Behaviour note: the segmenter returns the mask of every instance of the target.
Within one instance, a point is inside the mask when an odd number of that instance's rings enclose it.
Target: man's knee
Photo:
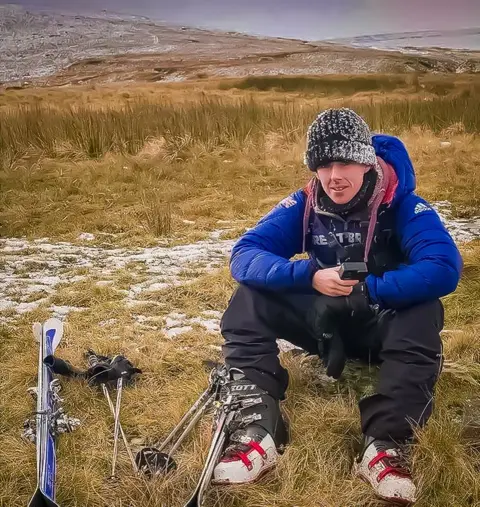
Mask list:
[[[383,343],[380,355],[382,362],[381,376],[379,388],[384,393],[401,393],[406,396],[418,399],[419,404],[426,397],[431,397],[436,382],[440,373],[443,361],[442,346],[440,332],[443,325],[443,309],[441,302],[437,300],[397,312],[391,322]],[[418,395],[419,391],[423,391],[424,395]]]
[[[250,329],[258,327],[260,321],[265,322],[270,312],[268,310],[273,310],[273,304],[266,293],[249,287],[244,285],[239,285],[233,294],[226,310],[222,317],[220,326],[222,334],[239,329]]]
[[[442,352],[442,346],[440,332],[443,326],[444,311],[442,303],[438,300],[418,305],[402,310],[397,311],[390,322],[382,343],[382,349],[381,353],[382,359],[390,358],[409,362],[432,363],[436,364]]]
[[[277,334],[275,327],[275,320],[278,316],[279,309],[272,297],[265,291],[261,291],[240,285],[233,294],[227,309],[221,320],[221,331],[226,341],[222,348],[225,361],[229,366],[241,369],[247,378],[266,391],[276,399],[283,399],[288,383],[288,373],[281,365],[278,357]]]

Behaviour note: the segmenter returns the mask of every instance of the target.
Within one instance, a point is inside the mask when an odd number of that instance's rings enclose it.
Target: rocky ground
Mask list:
[[[356,48],[330,43],[266,37],[256,37],[241,33],[216,31],[162,24],[140,17],[121,18],[105,14],[94,17],[46,12],[32,12],[13,5],[0,6],[0,84],[11,86],[40,85],[57,85],[87,82],[96,83],[118,81],[174,81],[207,77],[239,77],[249,75],[285,74],[289,75],[312,74],[350,74],[372,72],[480,72],[480,52],[447,50],[431,48],[406,54],[401,52]]]

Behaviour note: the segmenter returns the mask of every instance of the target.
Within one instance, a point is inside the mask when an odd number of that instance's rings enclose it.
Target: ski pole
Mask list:
[[[168,455],[172,455],[175,452],[192,429],[207,409],[213,402],[215,398],[216,394],[212,394],[207,400],[204,405],[199,408],[197,412],[193,417],[170,450]],[[159,450],[163,449],[163,447],[160,449]]]
[[[162,444],[158,448],[152,447],[145,447],[138,452],[136,456],[136,463],[139,469],[148,475],[155,475],[159,473],[166,473],[176,468],[176,463],[172,456],[191,431],[198,421],[215,399],[215,394],[211,394],[209,398],[205,400],[205,395],[210,394],[207,390],[197,401],[191,409],[187,413]],[[175,435],[184,425],[188,416],[192,414],[195,407],[196,412],[175,442],[168,453],[162,452]],[[203,400],[203,405],[198,404]]]
[[[127,438],[125,434],[121,424],[119,422],[119,430],[123,440],[129,457],[131,461],[133,468],[136,473],[138,472],[138,468]],[[115,408],[107,388],[105,384],[100,384],[105,397],[109,405],[111,413],[115,418]]]
[[[178,432],[185,424],[188,418],[193,415],[192,419],[180,436],[178,438],[174,446],[177,449],[179,442],[181,443],[206,408],[210,404],[211,398],[211,387],[209,387],[197,400],[182,418],[180,422],[175,427],[159,447],[157,451],[162,451],[171,441]]]
[[[118,440],[120,420],[120,408],[122,392],[123,384],[123,377],[120,377],[117,381],[117,398],[115,407],[114,424],[114,445],[112,463],[112,468],[111,479],[115,478],[115,474],[116,464],[118,452]]]
[[[217,366],[211,370],[209,378],[209,386],[184,415],[180,421],[173,429],[170,433],[158,447],[145,447],[136,454],[136,462],[138,469],[148,475],[155,475],[159,473],[166,473],[176,468],[176,463],[172,456],[191,431],[208,408],[214,402],[218,395],[220,387],[224,380],[226,370]],[[180,430],[184,430],[177,436],[173,445],[168,453],[162,451],[171,443]]]
[[[221,412],[216,424],[215,430],[207,457],[199,480],[195,490],[190,498],[187,502],[184,507],[202,507],[204,494],[210,482],[216,465],[223,449],[227,436],[228,428],[234,416],[235,412],[232,409],[233,395],[228,395],[225,401],[219,405],[219,409]]]
[[[112,415],[114,415],[114,448],[112,462],[112,477],[115,477],[115,472],[118,453],[118,435],[121,434],[128,455],[131,461],[135,473],[139,471],[134,457],[123,429],[120,422],[120,408],[122,392],[124,383],[135,373],[141,373],[140,369],[136,368],[123,356],[116,356],[111,359],[105,356],[99,356],[92,350],[88,350],[86,355],[89,366],[89,382],[99,384],[109,405]],[[114,408],[106,382],[114,381],[117,380],[117,400]]]

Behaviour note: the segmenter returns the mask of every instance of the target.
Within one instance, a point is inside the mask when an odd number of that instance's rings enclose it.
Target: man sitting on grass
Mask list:
[[[231,273],[240,285],[234,294],[222,319],[223,349],[226,363],[230,370],[229,391],[255,395],[261,402],[236,414],[241,425],[231,436],[229,444],[214,473],[214,483],[251,483],[276,464],[279,451],[287,441],[287,433],[279,406],[288,386],[288,373],[279,363],[276,338],[282,338],[323,359],[328,376],[340,378],[347,356],[381,364],[376,393],[359,401],[363,438],[362,448],[354,464],[354,472],[370,483],[381,498],[403,504],[415,502],[415,487],[400,450],[401,444],[411,440],[415,427],[424,425],[432,413],[434,390],[442,365],[441,330],[443,326],[443,308],[439,298],[454,291],[459,281],[462,260],[453,240],[430,205],[414,193],[416,176],[408,153],[399,139],[385,135],[372,135],[364,120],[350,109],[331,109],[320,113],[308,130],[305,164],[315,174],[308,186],[288,196],[236,243],[231,256]],[[292,256],[307,251],[309,259],[291,261]]]

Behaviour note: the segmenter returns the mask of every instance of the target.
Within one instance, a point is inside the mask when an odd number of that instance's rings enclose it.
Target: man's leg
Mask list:
[[[279,450],[287,443],[288,434],[280,409],[279,400],[283,399],[288,383],[288,373],[280,364],[278,357],[279,352],[276,341],[278,337],[284,338],[313,353],[317,350],[315,338],[309,332],[305,318],[315,301],[315,295],[290,294],[261,291],[240,286],[234,294],[222,319],[221,330],[225,340],[223,350],[226,364],[229,368],[229,377],[222,390],[224,396],[231,392],[239,403],[235,416],[238,425],[236,430],[230,435],[224,452],[214,470],[213,481],[219,484],[251,483],[276,464]],[[247,405],[242,407],[242,400],[246,398]]]
[[[235,292],[221,321],[221,331],[225,339],[223,350],[226,363],[230,366],[242,370],[247,378],[276,399],[283,399],[288,385],[288,372],[281,366],[278,356],[277,338],[283,338],[311,353],[318,353],[317,343],[308,314],[313,315],[313,307],[318,296],[311,294],[278,293],[254,289],[241,285]]]
[[[381,344],[380,357],[381,362],[379,381],[375,394],[360,401],[361,420],[364,439],[361,451],[354,464],[355,473],[371,484],[377,495],[384,499],[407,505],[414,504],[416,496],[416,489],[409,470],[398,444],[407,440],[413,435],[413,427],[425,425],[432,412],[434,389],[442,366],[442,348],[440,334],[443,324],[443,306],[439,300],[398,311],[388,324]]]
[[[443,324],[443,307],[440,300],[397,311],[389,323],[382,344],[380,355],[381,365],[378,385],[375,394],[360,401],[360,407],[363,433],[374,438],[385,440],[405,441],[412,436],[412,426],[424,426],[432,412],[434,389],[442,365],[442,348],[440,334]]]

